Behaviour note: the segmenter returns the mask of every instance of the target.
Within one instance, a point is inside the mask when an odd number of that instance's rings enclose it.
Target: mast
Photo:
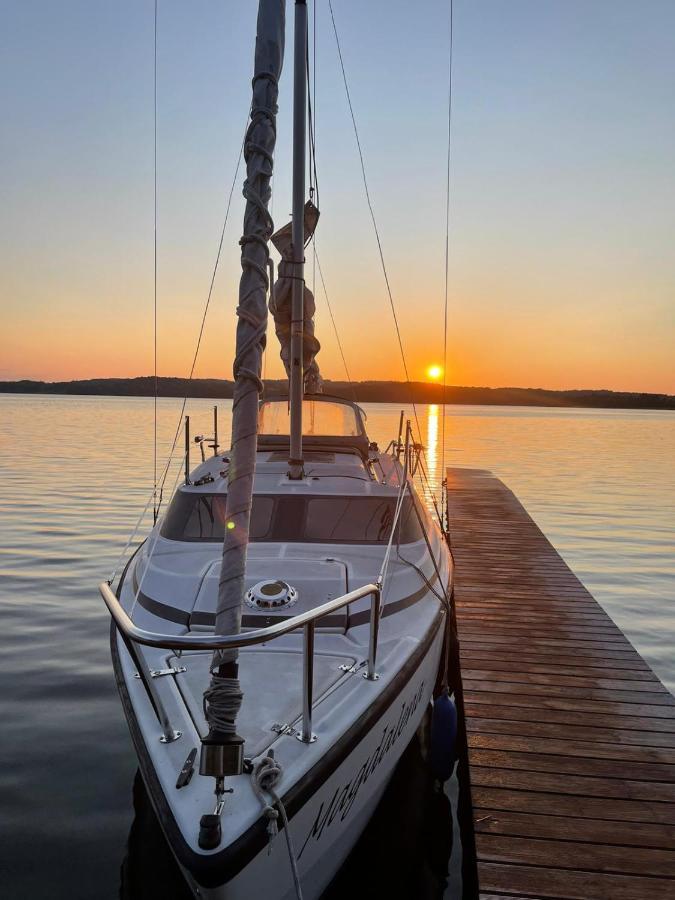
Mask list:
[[[231,461],[228,475],[223,552],[216,613],[216,634],[238,634],[241,629],[241,616],[257,445],[258,405],[263,386],[261,380],[262,358],[266,340],[269,244],[273,223],[268,210],[275,144],[278,85],[284,56],[285,0],[260,0],[258,12],[251,117],[245,140],[244,154],[248,170],[243,190],[246,201],[241,257],[242,273],[240,281],[234,376]],[[236,734],[236,717],[242,701],[242,693],[238,678],[238,650],[215,651],[211,666],[211,683],[204,695],[209,734],[202,742],[200,773],[216,777],[216,794],[221,799],[224,791],[224,776],[241,773],[243,761],[243,740]],[[200,841],[202,848],[217,846],[220,840],[219,816],[205,816]]]
[[[270,238],[281,256],[278,268],[278,277],[269,300],[269,308],[274,318],[276,334],[280,344],[280,353],[289,381],[290,419],[289,478],[294,479],[303,478],[302,421],[303,397],[305,393],[321,393],[323,382],[316,359],[321,346],[315,335],[314,317],[316,308],[313,294],[304,281],[304,249],[313,237],[320,214],[311,199],[305,202],[305,183],[308,97],[307,62],[307,27],[308,13],[306,0],[295,0],[295,25],[292,218]]]
[[[300,479],[304,476],[302,438],[302,408],[304,392],[304,352],[303,345],[304,323],[304,223],[306,144],[307,84],[306,54],[307,50],[307,0],[295,0],[294,52],[293,158],[292,215],[292,240],[293,262],[291,336],[289,386],[290,410],[290,435],[289,478]]]

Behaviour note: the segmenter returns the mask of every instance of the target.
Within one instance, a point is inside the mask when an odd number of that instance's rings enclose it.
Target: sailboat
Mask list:
[[[313,298],[304,281],[304,249],[318,221],[318,210],[305,197],[307,93],[307,5],[295,0],[292,222],[274,234],[268,207],[274,153],[277,89],[284,54],[285,0],[259,0],[251,115],[245,146],[247,169],[231,447],[223,453],[214,427],[213,454],[191,469],[189,419],[185,431],[184,477],[166,509],[128,563],[118,583],[104,581],[99,589],[110,613],[113,668],[147,791],[169,844],[196,898],[319,898],[356,843],[440,686],[446,686],[452,561],[443,529],[428,511],[413,482],[423,449],[402,416],[386,450],[369,440],[364,413],[357,403],[322,393],[313,323]],[[288,396],[262,397],[261,371],[269,300],[289,379]],[[281,253],[279,276],[270,293],[269,239]]]

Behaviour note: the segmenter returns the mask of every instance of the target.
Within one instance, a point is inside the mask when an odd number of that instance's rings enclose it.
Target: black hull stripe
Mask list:
[[[141,591],[138,596],[138,603],[147,611],[156,616],[188,628],[195,625],[215,627],[215,614],[199,611],[191,613],[150,597]],[[319,620],[318,627],[335,627],[339,628],[354,627],[369,623],[370,611],[366,610],[349,616],[348,622],[346,616],[334,615],[325,617]],[[382,617],[387,617],[411,606],[423,599],[430,591],[424,584],[420,589],[401,599],[384,605]],[[242,627],[261,627],[261,615],[242,615]],[[270,621],[286,621],[291,616],[270,616]],[[438,580],[438,575],[434,572],[429,584],[433,587]]]

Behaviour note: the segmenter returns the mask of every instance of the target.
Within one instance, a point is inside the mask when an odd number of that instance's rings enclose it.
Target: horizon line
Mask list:
[[[413,386],[434,390],[527,391],[554,394],[587,393],[598,394],[613,394],[639,396],[662,397],[675,400],[675,395],[664,391],[619,390],[605,387],[563,388],[550,388],[534,386],[502,385],[498,386],[447,384],[437,381],[385,379],[371,379],[351,380],[327,377],[323,379],[324,384],[351,386],[363,385],[386,386]],[[135,382],[146,381],[154,384],[155,378],[154,374],[131,376],[108,376],[49,380],[29,377],[0,380],[0,389],[7,386],[30,384],[50,386],[65,385],[90,384],[98,382]],[[157,377],[158,384],[163,381],[192,383],[196,384],[208,382],[234,386],[234,379],[221,378],[210,376],[192,377],[177,375],[162,375]],[[263,384],[279,385],[288,383],[288,378],[262,378]]]

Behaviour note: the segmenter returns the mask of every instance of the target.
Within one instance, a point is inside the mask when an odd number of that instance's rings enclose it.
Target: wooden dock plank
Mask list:
[[[529,652],[523,651],[518,654],[518,659],[525,663],[544,663],[548,665],[559,665],[576,669],[584,667],[609,669],[613,670],[625,670],[645,673],[650,677],[656,677],[644,662],[630,657],[622,657],[615,654],[613,658],[605,658],[600,655],[556,653],[545,653],[534,650]],[[482,643],[477,643],[467,640],[462,643],[472,649],[472,659],[480,660],[503,661],[513,664],[514,660],[513,653],[509,653],[508,649],[498,645],[492,646]]]
[[[605,821],[648,823],[675,826],[675,818],[670,804],[658,802],[654,803],[629,799],[599,798],[581,795],[569,795],[549,793],[533,784],[530,789],[511,790],[508,786],[503,787],[483,786],[476,782],[472,787],[472,795],[475,815],[479,817],[481,808],[493,808],[546,815],[566,816],[575,821],[586,819],[601,819]]]
[[[500,679],[509,682],[543,685],[558,685],[581,688],[594,686],[608,690],[655,693],[664,694],[671,697],[666,688],[655,678],[643,680],[637,679],[607,678],[600,675],[589,675],[586,671],[578,675],[563,674],[559,670],[551,673],[537,669],[533,669],[515,661],[511,668],[503,667],[494,670],[486,664],[475,669],[463,669],[465,678],[474,679],[492,680]]]
[[[588,754],[581,756],[561,749],[556,753],[531,749],[525,752],[506,750],[486,749],[481,747],[475,748],[473,738],[469,746],[469,756],[473,766],[506,769],[531,773],[554,773],[558,775],[590,777],[600,776],[604,779],[620,780],[623,790],[628,776],[632,781],[657,782],[656,786],[650,785],[647,789],[650,796],[656,800],[671,796],[675,801],[675,766],[669,763],[643,762],[636,762],[635,757],[638,753],[634,751],[632,760],[619,761],[615,758],[598,757]]]
[[[554,738],[536,736],[532,734],[526,735],[483,733],[473,720],[468,747],[475,749],[510,751],[526,753],[547,754],[571,756],[589,759],[616,760],[628,762],[644,762],[675,765],[675,748],[651,747],[644,744],[632,744],[626,745],[619,742],[579,741],[566,737],[560,739],[559,735]],[[636,769],[631,766],[626,768],[634,778]],[[622,767],[615,767],[617,774],[623,771]]]
[[[552,840],[536,837],[525,840],[519,837],[479,833],[477,839],[478,852],[493,862],[532,864],[556,869],[578,869],[618,874],[667,876],[672,873],[675,862],[675,850],[634,847],[627,853],[625,848],[607,844],[590,843],[570,840]]]
[[[675,847],[675,826],[643,823],[631,823],[586,819],[498,810],[482,809],[476,820],[476,831],[532,838],[558,839],[562,841],[583,841],[590,844],[597,843],[618,846],[625,848],[635,846],[657,848],[673,851]]]
[[[560,684],[540,684],[533,677],[520,680],[505,678],[493,678],[471,677],[464,680],[465,687],[479,691],[516,696],[578,698],[582,700],[600,701],[605,703],[642,704],[667,707],[675,712],[675,701],[669,693],[648,694],[635,690],[618,690],[599,687],[576,687]]]
[[[675,700],[555,550],[509,489],[488,472],[455,468],[447,472],[450,539],[455,565],[455,612],[459,639],[466,752],[479,890],[482,900],[500,897],[638,900],[675,896]]]
[[[508,788],[515,790],[536,790],[553,794],[567,794],[579,797],[602,797],[619,800],[630,799],[653,802],[664,808],[659,811],[659,816],[666,815],[665,819],[659,817],[659,821],[675,821],[675,784],[661,782],[655,783],[621,778],[601,777],[590,775],[567,774],[511,768],[506,761],[494,761],[490,764],[480,765],[482,756],[478,755],[476,764],[472,765],[472,782],[478,785]],[[470,753],[470,761],[477,756]],[[651,816],[644,821],[652,821]]]
[[[662,747],[675,749],[675,735],[671,732],[649,731],[645,729],[652,720],[639,720],[635,729],[630,729],[619,727],[601,727],[596,724],[588,725],[582,721],[580,725],[563,721],[542,721],[535,722],[503,717],[504,707],[498,707],[481,713],[468,710],[471,721],[471,732],[475,738],[483,733],[501,736],[527,736],[560,739],[560,735],[564,731],[566,741],[571,743],[575,741],[607,743],[611,742],[614,746],[637,745],[648,747]]]
[[[666,878],[615,875],[581,870],[573,871],[523,865],[496,864],[487,860],[482,867],[482,882],[486,892],[481,892],[481,900],[491,897],[514,897],[565,900],[672,900],[672,879]]]
[[[580,712],[595,714],[586,718],[590,721],[594,716],[623,716],[631,718],[635,716],[665,720],[665,730],[672,730],[675,726],[673,718],[674,707],[635,702],[618,702],[618,700],[602,699],[569,698],[564,695],[549,696],[542,692],[538,695],[532,695],[515,690],[511,691],[488,691],[485,683],[480,681],[472,685],[470,696],[471,702],[478,703],[493,704],[499,701],[509,706],[540,710],[545,709],[575,713]]]
[[[528,654],[519,654],[516,660],[512,654],[501,654],[490,651],[474,650],[472,654],[473,665],[477,668],[485,667],[490,670],[525,672],[580,677],[596,676],[648,682],[661,683],[651,670],[640,668],[629,668],[625,662],[598,660],[590,660],[570,657],[566,658],[539,656]],[[602,669],[608,670],[603,674]]]

